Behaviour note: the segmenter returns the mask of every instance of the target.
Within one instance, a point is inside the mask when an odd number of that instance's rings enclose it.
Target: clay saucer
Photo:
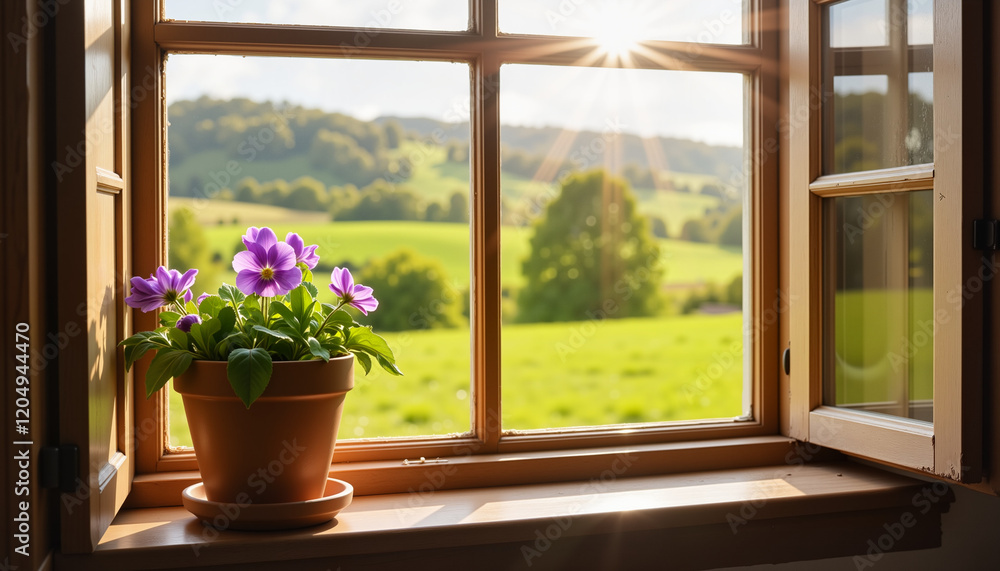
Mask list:
[[[203,484],[199,482],[184,489],[182,493],[182,501],[185,508],[205,523],[219,529],[250,530],[272,530],[289,529],[320,524],[332,520],[340,511],[351,503],[353,496],[353,488],[349,483],[329,477],[324,496],[317,499],[295,502],[239,505],[235,503],[215,502],[207,499]]]

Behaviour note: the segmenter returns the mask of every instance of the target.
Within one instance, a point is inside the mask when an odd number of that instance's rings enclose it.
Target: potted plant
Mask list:
[[[175,389],[182,395],[207,501],[246,504],[280,504],[311,501],[324,496],[344,399],[353,384],[353,366],[356,359],[368,373],[374,362],[393,375],[401,375],[387,342],[360,323],[346,309],[349,305],[365,315],[379,306],[370,288],[355,283],[349,269],[334,268],[329,286],[338,299],[336,304],[320,303],[311,271],[319,260],[315,245],[307,246],[295,232],[279,242],[272,229],[251,227],[242,238],[246,249],[235,254],[236,286],[223,284],[216,295],[203,294],[194,301],[191,290],[198,270],[178,271],[160,267],[149,278],[133,277],[127,304],[146,312],[165,308],[159,315],[160,328],[136,333],[122,342],[127,370],[150,350],[155,353],[144,378],[147,398],[173,378]]]

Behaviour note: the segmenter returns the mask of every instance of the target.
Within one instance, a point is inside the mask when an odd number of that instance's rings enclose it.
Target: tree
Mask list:
[[[447,216],[447,213],[442,205],[438,202],[431,202],[426,206],[424,219],[429,222],[444,222]]]
[[[322,182],[314,178],[307,176],[303,176],[292,182],[291,189],[282,206],[292,209],[307,211],[320,211],[325,210],[326,194],[326,187]]]
[[[518,320],[526,322],[586,320],[607,317],[617,318],[654,315],[660,308],[659,292],[662,274],[659,249],[649,232],[645,217],[638,215],[635,197],[624,181],[597,170],[571,176],[565,180],[557,197],[547,205],[544,216],[535,223],[530,255],[521,265],[527,283],[518,297]]]
[[[443,266],[437,259],[423,256],[411,249],[400,249],[386,257],[374,260],[362,269],[358,277],[358,283],[373,288],[374,296],[384,303],[366,319],[377,331],[394,331],[456,327],[465,322],[461,314],[463,290],[447,280]]]
[[[662,217],[656,216],[650,217],[651,229],[653,236],[664,239],[669,237],[666,223]]]
[[[742,246],[743,232],[743,217],[741,208],[732,208],[722,223],[722,228],[718,238],[718,244],[728,246]]]
[[[451,222],[458,222],[465,223],[469,222],[469,203],[466,194],[462,192],[454,192],[449,199],[449,207],[446,221]]]
[[[709,233],[704,222],[699,219],[689,219],[684,224],[681,231],[680,238],[682,240],[693,242],[706,243],[710,243]]]
[[[217,267],[211,263],[211,256],[202,226],[196,219],[194,214],[189,208],[178,208],[171,213],[168,224],[168,267],[183,272],[196,267],[199,271],[196,281],[196,287],[205,287],[215,283],[215,277],[217,273]]]
[[[352,207],[341,210],[336,215],[339,220],[420,220],[423,216],[417,195],[411,190],[405,187],[396,187],[381,179],[377,179],[371,184],[361,190],[357,203]]]

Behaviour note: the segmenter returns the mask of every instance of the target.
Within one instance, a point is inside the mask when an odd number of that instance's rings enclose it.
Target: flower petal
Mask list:
[[[293,265],[291,269],[275,270],[274,277],[278,290],[278,295],[284,295],[302,283],[302,273],[300,269]]]
[[[193,286],[195,281],[195,278],[199,270],[191,268],[180,277],[180,282],[177,291],[185,290]]]
[[[278,243],[268,251],[268,266],[275,270],[285,270],[296,266],[296,257],[293,248],[287,244],[282,242]]]
[[[268,227],[261,227],[258,232],[254,242],[258,245],[262,247],[265,251],[278,243],[277,238],[273,230]]]
[[[290,232],[285,236],[285,241],[294,251],[296,258],[298,258],[302,252],[304,248],[304,242],[300,236],[296,233]]]
[[[245,246],[248,247],[250,243],[255,243],[259,232],[259,229],[256,227],[249,227],[246,232],[242,239]]]
[[[248,250],[239,252],[235,255],[232,264],[234,271],[239,272],[247,270],[254,271],[258,271],[262,268],[257,257],[254,252]]]
[[[260,271],[244,270],[237,273],[236,284],[238,289],[245,295],[256,293],[257,283],[260,278]]]

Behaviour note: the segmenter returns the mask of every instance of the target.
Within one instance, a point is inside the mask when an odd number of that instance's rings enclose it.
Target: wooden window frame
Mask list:
[[[750,363],[752,418],[744,421],[642,425],[502,435],[499,424],[500,302],[499,206],[500,202],[498,80],[503,63],[534,63],[617,67],[611,62],[595,61],[590,40],[498,33],[496,0],[470,0],[470,30],[465,32],[419,32],[387,29],[367,35],[368,45],[351,48],[351,57],[466,61],[472,68],[472,236],[474,297],[473,302],[473,436],[427,438],[381,442],[339,441],[332,475],[351,478],[358,494],[413,490],[426,481],[423,467],[402,464],[401,459],[446,458],[455,471],[441,487],[461,487],[583,478],[598,474],[623,450],[648,460],[639,472],[658,473],[783,462],[790,441],[778,436],[778,333],[787,307],[778,287],[778,198],[777,185],[778,17],[776,0],[748,0],[749,43],[737,46],[661,41],[642,42],[633,55],[636,68],[742,72],[747,77],[745,177],[752,196],[750,203],[750,314],[754,316]],[[323,27],[163,21],[161,1],[135,3],[132,10],[133,82],[156,82],[150,91],[158,96],[135,102],[133,125],[136,135],[132,140],[134,182],[133,245],[135,274],[146,274],[166,260],[166,168],[164,138],[165,118],[163,63],[166,52],[344,57],[343,45],[352,45],[361,29]],[[142,361],[135,367],[136,477],[128,506],[176,504],[180,489],[198,479],[194,453],[167,453],[167,396],[161,392],[146,400],[140,386],[146,366]],[[155,315],[134,313],[134,330],[155,328]]]
[[[804,341],[802,350],[794,351],[789,389],[791,403],[786,433],[792,437],[873,460],[961,482],[974,483],[982,479],[983,296],[967,294],[982,266],[981,254],[971,248],[971,220],[983,216],[982,35],[983,9],[981,3],[952,0],[934,0],[934,89],[935,163],[839,175],[822,175],[822,104],[817,104],[816,95],[823,97],[821,64],[822,8],[839,0],[789,0],[789,21],[805,24],[789,28],[789,109],[809,109],[807,124],[790,136],[788,193],[790,245],[790,268],[787,276],[792,298],[802,300],[789,323],[790,339]],[[933,426],[907,419],[878,416],[823,404],[823,252],[822,201],[827,197],[931,189],[934,194],[934,304],[935,308]]]

